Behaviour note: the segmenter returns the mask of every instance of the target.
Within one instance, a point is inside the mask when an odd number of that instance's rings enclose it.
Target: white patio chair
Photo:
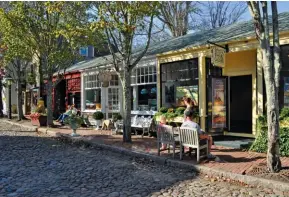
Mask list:
[[[191,128],[181,127],[180,130],[180,147],[181,145],[180,152],[180,158],[182,161],[182,157],[183,149],[185,146],[188,147],[195,149],[196,149],[197,159],[198,164],[200,160],[200,158],[207,157],[209,153],[208,150],[208,144],[209,146],[208,140],[204,139],[200,141],[199,136],[197,129]],[[200,156],[200,152],[204,149],[206,149],[206,155]]]
[[[172,126],[164,125],[158,125],[157,130],[157,142],[158,156],[160,156],[160,152],[161,152],[160,148],[161,148],[160,146],[162,143],[167,145],[168,153],[170,153],[170,146],[173,146],[173,158],[175,157],[175,153],[176,143],[174,134]]]

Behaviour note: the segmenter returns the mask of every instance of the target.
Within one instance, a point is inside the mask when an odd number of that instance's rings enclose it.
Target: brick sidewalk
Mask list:
[[[218,157],[217,161],[213,160],[204,160],[199,164],[205,166],[212,168],[225,171],[240,174],[247,174],[254,167],[258,166],[266,163],[266,154],[260,153],[251,152],[243,151],[235,149],[230,149],[222,147],[213,147],[212,154]],[[129,144],[122,142],[122,135],[112,135],[112,131],[108,130],[94,130],[85,128],[77,129],[77,133],[83,137],[98,143],[116,146],[125,148],[131,150],[148,153],[152,154],[157,155],[157,147],[156,138],[144,136],[143,138],[139,135],[132,135],[132,139],[133,143]],[[69,134],[73,131],[67,126],[56,128],[50,128],[48,129],[59,134]],[[282,166],[289,169],[289,157],[282,157]],[[196,159],[193,157],[185,156],[184,161],[196,164]],[[161,152],[161,156],[166,157],[173,157],[166,152]],[[24,121],[20,124],[31,126],[30,121]],[[179,155],[177,154],[175,159],[179,159]]]

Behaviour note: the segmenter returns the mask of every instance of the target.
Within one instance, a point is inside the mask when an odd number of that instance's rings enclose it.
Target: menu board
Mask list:
[[[226,128],[227,123],[226,114],[226,79],[224,78],[212,78],[212,123],[212,128]]]
[[[284,107],[289,107],[289,77],[284,77]]]

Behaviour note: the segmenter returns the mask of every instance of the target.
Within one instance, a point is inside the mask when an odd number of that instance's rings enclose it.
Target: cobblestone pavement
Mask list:
[[[158,165],[151,162],[120,155],[107,151],[74,146],[69,145],[42,135],[40,136],[32,132],[19,132],[17,127],[4,124],[0,122],[0,196],[43,197],[53,196],[62,197],[66,196],[81,197],[102,197],[106,196],[110,197],[127,196],[178,196],[182,197],[193,196],[205,197],[214,196],[281,196],[276,194],[268,194],[259,188],[248,188],[223,182],[212,182],[201,177],[192,172]]]

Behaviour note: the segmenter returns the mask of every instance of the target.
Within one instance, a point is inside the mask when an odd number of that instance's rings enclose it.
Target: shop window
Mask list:
[[[112,75],[112,79],[110,81],[110,86],[118,86],[119,84],[118,80],[118,76],[116,75]]]
[[[157,92],[156,85],[142,85],[138,87],[138,107],[140,111],[150,111],[148,110],[156,111],[157,109]]]
[[[131,79],[131,84],[135,85],[136,84],[141,84],[156,83],[157,81],[156,67],[154,66],[151,66],[147,67],[140,67],[133,69]]]
[[[195,102],[195,104],[198,104],[198,59],[191,59],[193,60],[188,60],[162,64],[161,67],[162,101],[162,106],[173,107],[182,106],[184,105],[183,101],[183,97],[188,97],[192,98]]]
[[[91,89],[89,90],[85,90],[86,97],[84,98],[86,98],[85,103],[85,109],[92,110],[97,110],[95,109],[100,110],[101,108],[101,89]]]
[[[88,76],[84,76],[84,82],[85,88],[96,88],[101,87],[101,84],[98,80],[97,82],[97,75],[86,75]]]

